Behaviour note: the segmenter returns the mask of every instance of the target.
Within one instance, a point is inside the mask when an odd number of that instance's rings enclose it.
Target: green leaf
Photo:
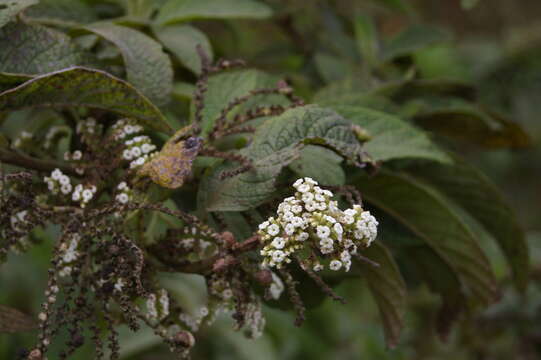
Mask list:
[[[488,260],[478,244],[478,239],[464,220],[447,202],[444,196],[434,189],[410,177],[400,174],[381,171],[379,175],[371,178],[359,177],[353,182],[362,192],[365,199],[391,216],[423,240],[456,272],[462,284],[472,296],[474,300],[486,305],[495,301],[499,294],[495,278]]]
[[[361,15],[356,18],[354,24],[355,34],[358,49],[364,61],[366,66],[371,67],[375,65],[377,61],[379,48],[378,47],[378,41],[377,30],[373,20],[371,17]]]
[[[437,27],[422,25],[413,25],[400,33],[385,43],[382,50],[382,55],[381,57],[383,61],[388,61],[398,57],[410,54],[418,50],[437,43],[445,42],[450,38],[449,33]]]
[[[15,16],[26,8],[33,5],[38,3],[39,0],[0,0],[0,28],[9,22]]]
[[[461,290],[461,284],[457,275],[449,265],[428,246],[416,246],[407,248],[404,253],[407,259],[407,265],[411,265],[416,271],[416,275],[427,283],[431,291],[440,295],[442,304],[437,319],[436,324],[437,332],[444,341],[447,337],[453,324],[458,318],[464,306],[464,295]]]
[[[172,65],[169,56],[164,53],[161,45],[150,37],[136,30],[121,26],[103,22],[85,26],[84,29],[101,36],[114,44],[120,51],[125,62],[128,80],[151,100],[159,106],[166,104],[170,99],[172,89],[173,75]]]
[[[271,16],[272,12],[271,8],[260,2],[249,0],[208,0],[204,1],[196,0],[169,0],[161,9],[155,21],[157,24],[162,25],[185,21],[190,21],[198,19],[216,19],[239,18],[266,18]]]
[[[193,96],[194,90],[195,92],[195,87],[193,84],[185,82],[178,82],[174,84],[172,95],[176,98],[184,100],[191,100]]]
[[[15,74],[5,73],[0,72],[0,92],[2,92],[10,88],[16,87],[16,86],[21,84],[26,81],[32,79],[32,76],[26,75]]]
[[[384,245],[379,242],[375,242],[372,246],[363,250],[363,255],[379,264],[379,268],[363,262],[359,262],[363,276],[366,280],[373,296],[378,306],[384,329],[386,340],[388,347],[393,348],[398,344],[401,331],[403,327],[403,321],[406,304],[406,285],[398,268],[390,252]]]
[[[97,19],[94,9],[82,0],[40,0],[39,4],[30,8],[25,12],[25,16],[42,24],[70,27],[76,26],[80,24],[90,23],[96,21]]]
[[[201,60],[196,50],[196,45],[201,45],[204,52],[208,55],[209,59],[213,59],[213,54],[211,45],[206,35],[196,28],[189,25],[173,25],[155,29],[154,28],[154,33],[159,40],[168,50],[172,52],[181,63],[196,74],[200,74],[201,70]]]
[[[158,109],[136,89],[124,81],[102,71],[80,67],[74,67],[67,69],[39,76],[0,94],[0,112],[36,107],[74,107],[83,106],[111,111],[126,116],[136,119],[143,125],[155,130],[171,133],[171,129]]]
[[[372,139],[365,144],[364,150],[368,152],[372,159],[376,161],[385,161],[393,159],[410,158],[418,158],[447,163],[451,162],[451,159],[431,141],[425,133],[397,117],[385,113],[356,106],[343,106],[337,105],[332,107],[337,112],[349,120],[367,130]]]
[[[361,154],[361,148],[351,129],[351,123],[329,109],[320,108],[312,105],[290,109],[279,116],[268,119],[259,127],[254,135],[251,145],[241,150],[240,154],[247,157],[253,161],[255,169],[243,174],[220,181],[219,176],[222,171],[231,169],[238,164],[227,164],[216,167],[199,191],[207,197],[205,205],[208,211],[241,211],[256,207],[276,195],[275,182],[282,168],[290,163],[300,155],[299,151],[304,144],[314,144],[323,145],[331,148],[352,161],[357,161]]]
[[[341,166],[343,158],[331,150],[320,146],[308,145],[300,151],[300,155],[298,159],[293,161],[289,166],[299,177],[310,177],[324,185],[344,185],[346,176],[344,171]]]
[[[277,85],[279,78],[256,70],[242,70],[223,73],[210,77],[208,84],[208,89],[205,95],[205,99],[204,108],[202,112],[202,123],[201,125],[203,134],[208,133],[213,127],[216,120],[225,106],[236,98],[246,95],[252,90],[264,88],[271,88]],[[289,103],[283,96],[277,95],[256,96],[242,106],[238,106],[230,113],[233,115],[244,109],[248,109],[256,105],[285,104]],[[194,116],[194,109],[192,105],[192,120]]]
[[[12,22],[0,29],[0,47],[3,51],[0,55],[0,71],[8,73],[25,74],[41,74],[59,70],[65,68],[76,65],[85,65],[84,55],[81,49],[74,45],[69,37],[61,32],[38,25],[27,24],[20,22]]]
[[[490,148],[496,148],[509,147],[520,148],[529,146],[531,142],[529,137],[519,125],[501,116],[474,104],[459,99],[437,98],[432,97],[414,100],[410,103],[418,107],[414,118],[419,125],[428,130],[459,140],[472,142]]]
[[[397,102],[403,102],[407,100],[415,99],[428,95],[451,96],[473,101],[476,96],[476,90],[471,84],[460,81],[448,79],[407,79],[385,83],[373,91],[373,94],[376,95],[388,97]]]
[[[498,243],[511,267],[515,284],[520,291],[525,291],[528,282],[529,264],[529,255],[524,233],[513,210],[509,206],[496,186],[483,174],[460,159],[455,159],[454,166],[446,166],[438,164],[427,164],[423,166],[412,167],[409,172],[427,181],[444,193],[451,199],[462,207],[472,216],[483,225]]]

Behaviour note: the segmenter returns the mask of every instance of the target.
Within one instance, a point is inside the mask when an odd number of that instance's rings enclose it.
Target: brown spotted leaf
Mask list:
[[[163,187],[174,189],[181,187],[184,183],[185,179],[191,174],[193,161],[197,155],[202,145],[202,139],[188,135],[192,127],[185,127],[176,132],[166,143],[160,152],[141,168],[138,173],[141,176],[149,176],[154,182]]]

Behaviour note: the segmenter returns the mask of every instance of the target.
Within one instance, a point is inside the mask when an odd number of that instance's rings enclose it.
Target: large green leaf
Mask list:
[[[357,106],[337,105],[332,107],[337,112],[349,120],[367,130],[372,139],[365,144],[365,149],[374,161],[382,161],[403,158],[420,158],[447,163],[451,161],[447,154],[438,148],[428,137],[425,133],[397,117],[381,112]]]
[[[170,99],[172,89],[173,75],[172,65],[169,57],[164,52],[160,44],[146,35],[136,30],[121,26],[103,22],[89,25],[83,28],[101,36],[116,45],[120,51],[125,62],[128,80],[151,100],[160,106],[166,104]]]
[[[411,104],[417,107],[414,117],[417,123],[427,129],[456,139],[473,142],[490,148],[509,147],[524,147],[530,144],[530,138],[519,125],[487,110],[475,104],[458,99],[428,97],[423,99],[412,100]]]
[[[229,164],[218,166],[199,190],[206,199],[203,206],[209,211],[240,211],[249,209],[257,206],[276,195],[275,181],[282,168],[290,163],[300,155],[299,151],[304,144],[314,144],[323,145],[333,149],[345,157],[355,162],[359,160],[361,148],[351,129],[351,123],[332,111],[312,105],[291,109],[278,116],[269,119],[259,126],[253,138],[252,144],[239,152],[253,161],[255,168],[247,173],[223,180],[218,179],[222,171],[229,169],[238,164]]]
[[[32,5],[37,4],[39,0],[0,0],[0,28],[2,27],[10,21],[11,21],[13,17],[22,11],[26,8]]]
[[[299,158],[293,161],[289,166],[299,177],[310,177],[322,184],[327,185],[334,185],[339,186],[345,183],[346,176],[344,171],[341,166],[343,159],[342,157],[331,150],[320,146],[308,145],[300,151]]]
[[[200,45],[209,58],[212,59],[213,55],[212,48],[206,35],[195,27],[188,25],[171,25],[155,29],[154,32],[162,44],[170,51],[171,51],[182,64],[198,75],[201,71],[201,60],[196,50],[196,46]]]
[[[389,250],[379,242],[375,242],[372,246],[362,251],[363,255],[378,263],[380,267],[374,267],[373,265],[360,262],[361,269],[363,277],[365,278],[378,306],[383,324],[387,344],[390,348],[394,348],[398,343],[401,331],[403,327],[403,321],[406,303],[406,286],[401,274]]]
[[[496,300],[499,294],[495,278],[488,260],[478,244],[478,239],[466,222],[454,209],[438,191],[406,175],[387,172],[382,172],[373,178],[359,177],[353,182],[362,192],[365,199],[390,215],[426,242],[457,274],[468,293],[473,295],[474,300],[482,304],[489,304]]]
[[[20,22],[12,22],[0,29],[0,48],[3,50],[0,54],[0,71],[8,73],[27,74],[41,74],[58,70],[76,65],[85,65],[83,51],[72,43],[70,38],[61,32],[38,25],[27,24]]]
[[[159,131],[172,132],[160,111],[143,95],[136,89],[124,81],[102,71],[80,67],[74,67],[67,69],[39,76],[16,87],[0,93],[0,112],[35,107],[72,107],[83,106],[111,111],[119,114],[137,119],[141,124]]]
[[[236,98],[246,95],[252,90],[264,88],[272,88],[276,86],[280,78],[255,70],[241,70],[223,73],[210,77],[208,84],[208,89],[205,95],[205,99],[204,108],[202,112],[202,122],[201,126],[204,134],[209,132],[213,127],[223,108]],[[238,106],[230,113],[233,114],[243,109],[247,109],[255,105],[286,104],[289,102],[282,96],[276,95],[268,95],[264,96],[258,96],[247,102],[244,105]],[[194,114],[192,105],[192,119]]]
[[[448,166],[437,164],[427,164],[423,166],[416,166],[407,170],[412,174],[421,178],[431,183],[455,202],[461,206],[483,225],[499,244],[512,268],[515,284],[519,290],[524,291],[527,285],[529,269],[529,254],[524,232],[519,223],[513,210],[508,206],[501,193],[486,176],[460,159],[455,159],[455,166]]]
[[[264,18],[269,17],[272,13],[271,8],[260,2],[252,0],[208,0],[204,1],[198,0],[169,0],[161,9],[155,21],[157,24],[162,25],[185,21],[189,21],[199,19],[213,19],[236,18]]]
[[[448,32],[436,27],[424,25],[413,25],[400,33],[385,43],[382,50],[382,60],[387,61],[397,57],[407,55],[418,50],[434,44],[443,42],[448,40],[449,36]]]

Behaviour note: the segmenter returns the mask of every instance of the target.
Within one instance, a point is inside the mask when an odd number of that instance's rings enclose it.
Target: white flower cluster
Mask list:
[[[78,233],[71,234],[69,239],[61,244],[59,249],[61,257],[57,266],[61,267],[59,274],[62,278],[63,277],[71,275],[72,269],[72,264],[80,255],[77,249],[81,238]]]
[[[13,146],[17,148],[20,148],[24,146],[25,144],[26,143],[31,140],[33,136],[32,133],[31,133],[27,131],[22,131],[18,137],[17,137],[13,143]]]
[[[50,177],[45,177],[44,180],[48,187],[49,191],[55,195],[61,194],[63,195],[67,195],[71,194],[71,200],[79,203],[83,209],[92,199],[97,191],[96,185],[84,186],[80,183],[74,187],[71,183],[71,179],[67,175],[63,174],[61,170],[57,168],[51,173]]]
[[[63,174],[61,170],[57,168],[52,172],[50,177],[45,177],[44,180],[48,187],[49,191],[56,195],[60,193],[67,195],[71,193],[73,189],[71,182],[71,180],[67,175]]]
[[[165,289],[161,289],[155,294],[149,294],[146,302],[147,312],[147,318],[154,321],[163,319],[169,315],[169,295]]]
[[[276,218],[271,217],[266,221],[259,225],[259,234],[266,245],[261,251],[261,255],[265,257],[262,265],[279,268],[285,263],[291,262],[291,255],[303,249],[310,249],[309,243],[317,248],[324,257],[330,259],[328,267],[336,271],[342,269],[349,271],[351,264],[351,256],[357,253],[358,246],[369,246],[376,237],[378,223],[369,211],[365,211],[358,204],[344,211],[340,210],[336,201],[330,200],[334,196],[331,191],[322,189],[318,186],[317,182],[310,178],[304,178],[296,181],[292,186],[297,190],[294,196],[287,198],[279,205]],[[314,271],[321,271],[325,266],[312,256],[308,256],[307,261]]]
[[[117,190],[120,192],[116,195],[115,200],[121,204],[125,204],[129,201],[130,201],[132,197],[131,190],[125,181],[123,181],[117,186]]]
[[[78,184],[75,188],[72,194],[72,200],[76,202],[79,202],[81,207],[84,208],[88,202],[90,202],[94,196],[97,190],[96,186],[92,185],[88,187],[84,187],[82,184]]]

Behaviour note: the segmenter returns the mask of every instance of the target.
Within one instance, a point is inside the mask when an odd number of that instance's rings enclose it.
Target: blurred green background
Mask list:
[[[489,245],[487,250],[505,291],[501,301],[479,316],[463,321],[454,327],[446,342],[440,341],[431,329],[440,301],[422,286],[410,292],[405,334],[395,350],[386,349],[376,305],[362,283],[344,281],[336,291],[350,301],[344,306],[328,301],[308,311],[306,323],[300,328],[293,327],[293,314],[266,307],[267,327],[263,338],[253,341],[231,330],[232,322],[225,318],[198,333],[193,359],[506,359],[541,359],[541,146],[541,124],[539,113],[541,101],[541,0],[447,0],[315,1],[267,0],[277,11],[274,21],[254,21],[202,22],[198,24],[209,36],[217,54],[231,58],[243,58],[252,66],[289,78],[303,96],[310,98],[317,89],[346,75],[349,70],[342,64],[329,64],[334,58],[326,55],[334,44],[336,54],[342,50],[335,34],[341,31],[348,33],[355,32],[348,20],[352,13],[365,15],[373,19],[384,36],[392,36],[407,25],[418,22],[442,27],[452,34],[448,41],[417,51],[414,56],[417,70],[426,78],[449,78],[473,83],[478,87],[480,101],[501,111],[526,129],[534,144],[530,148],[517,150],[482,150],[466,143],[455,146],[498,184],[517,213],[527,233],[533,266],[530,287],[525,297],[519,297],[511,288],[505,263],[497,249]],[[0,303],[14,306],[30,314],[37,314],[42,299],[50,250],[48,240],[21,257],[12,255],[0,273]],[[144,360],[172,358],[165,346],[148,331],[134,334],[125,331],[121,346],[124,358]],[[205,294],[202,279],[190,275],[182,279],[167,278],[180,302],[194,311],[204,302]],[[12,335],[0,334],[0,359],[13,359],[20,349],[32,344],[34,333]],[[87,347],[78,351],[72,358],[81,360],[94,358]],[[36,235],[44,239],[56,235],[52,227]],[[346,54],[350,59],[354,66],[355,55]]]

